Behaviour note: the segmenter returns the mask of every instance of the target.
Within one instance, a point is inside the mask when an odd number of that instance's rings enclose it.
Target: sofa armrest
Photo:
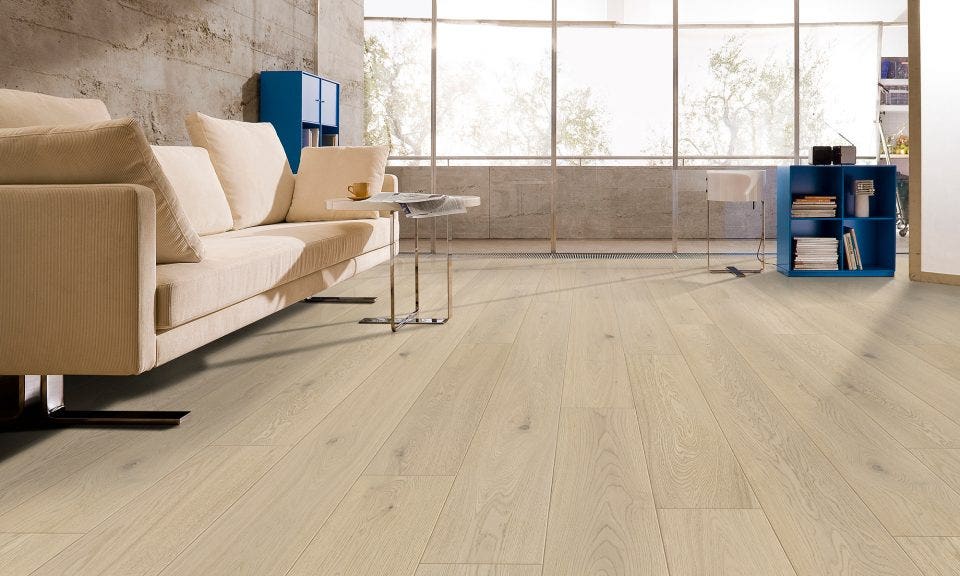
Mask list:
[[[154,192],[145,187],[125,184],[83,185],[0,185],[0,374],[24,375],[29,374],[138,374],[153,367],[157,361],[154,325],[154,296],[156,285],[156,212]]]

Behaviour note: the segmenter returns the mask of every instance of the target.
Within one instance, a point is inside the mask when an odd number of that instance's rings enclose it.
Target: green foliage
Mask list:
[[[789,155],[793,153],[794,125],[793,78],[792,61],[787,55],[772,53],[760,62],[744,52],[744,38],[742,34],[731,34],[720,47],[710,52],[707,59],[710,81],[686,87],[681,91],[679,154],[684,155],[703,155],[712,156]],[[805,63],[800,81],[801,100],[806,108],[801,120],[801,129],[807,135],[820,133],[822,110],[819,84],[823,61],[819,51],[812,50],[809,45],[803,48],[802,58]]]
[[[491,89],[503,91],[505,98],[488,98],[478,91],[484,86],[484,62],[478,59],[455,68],[445,67],[437,72],[442,81],[442,97],[437,101],[439,138],[463,154],[487,156],[505,155],[524,156],[548,156],[550,152],[550,98],[549,55],[545,55],[532,73],[517,63],[498,77],[501,86]],[[395,27],[378,35],[368,35],[365,44],[365,142],[369,145],[389,145],[393,155],[428,155],[430,134],[429,113],[429,55],[420,36],[405,36]],[[601,155],[609,153],[606,112],[589,88],[562,91],[558,96],[558,149],[571,155]]]

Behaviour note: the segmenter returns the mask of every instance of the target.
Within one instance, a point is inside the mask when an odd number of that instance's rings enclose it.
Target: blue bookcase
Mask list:
[[[897,175],[895,166],[866,166],[850,165],[830,166],[797,165],[778,168],[777,201],[777,230],[778,236],[777,269],[786,276],[894,276],[896,261],[896,193]],[[795,238],[804,236],[837,238],[839,242],[839,270],[798,270],[794,268]],[[792,218],[792,205],[794,198],[807,195],[836,196],[838,216],[831,218]],[[875,192],[870,198],[870,216],[865,218],[854,217],[854,192],[856,180],[873,180]],[[863,270],[848,270],[843,238],[844,231],[851,228],[855,230],[863,266]]]
[[[334,145],[338,144],[340,115],[340,84],[310,73],[299,71],[263,71],[260,75],[260,100],[259,121],[272,123],[286,152],[291,167],[294,172],[298,171],[301,148],[311,145],[312,135],[316,137],[315,146]]]

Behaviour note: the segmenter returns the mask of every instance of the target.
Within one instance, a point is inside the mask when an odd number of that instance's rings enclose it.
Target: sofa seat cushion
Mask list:
[[[205,259],[198,263],[157,266],[156,325],[158,331],[172,328],[217,311],[273,288],[359,255],[388,245],[390,240],[390,218],[308,223],[285,223],[253,227],[204,237]]]

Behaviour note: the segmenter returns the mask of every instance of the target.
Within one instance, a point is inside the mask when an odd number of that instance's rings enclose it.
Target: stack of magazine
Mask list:
[[[831,218],[836,217],[837,213],[836,196],[808,195],[794,199],[792,205],[791,216],[795,218],[805,218],[824,217]]]
[[[856,232],[853,228],[846,228],[843,236],[847,270],[864,270],[861,259],[859,247],[857,239]]]
[[[379,193],[357,203],[361,204],[365,202],[373,203],[382,202],[390,202],[399,204],[407,217],[414,218],[432,217],[446,215],[466,213],[466,207],[464,199],[458,196],[450,196],[417,192],[419,193]]]
[[[839,242],[837,238],[825,237],[796,237],[794,270],[839,270]]]

